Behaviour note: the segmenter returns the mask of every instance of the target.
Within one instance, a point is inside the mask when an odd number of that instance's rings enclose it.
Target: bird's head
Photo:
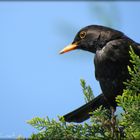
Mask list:
[[[108,42],[115,39],[120,38],[123,34],[122,32],[112,29],[108,27],[96,25],[91,25],[81,29],[76,35],[73,42],[60,51],[60,54],[62,54],[69,51],[77,49],[80,49],[95,53],[97,49],[102,49],[105,45]]]

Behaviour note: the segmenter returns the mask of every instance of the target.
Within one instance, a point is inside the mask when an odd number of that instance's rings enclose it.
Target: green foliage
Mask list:
[[[95,139],[94,135],[95,131],[92,126],[86,123],[82,124],[76,124],[70,123],[72,124],[68,124],[61,118],[60,122],[53,120],[50,121],[47,117],[46,119],[39,118],[35,118],[28,122],[28,123],[36,127],[39,131],[39,133],[37,134],[33,134],[31,137],[31,139],[65,139],[74,139],[72,140],[81,139],[87,139],[85,138]]]
[[[85,97],[85,101],[86,103],[94,99],[93,91],[92,90],[90,86],[88,85],[87,87],[86,84],[85,80],[82,79],[80,80],[83,92],[83,93]]]
[[[82,139],[103,140],[125,140],[129,139],[132,140],[136,140],[140,138],[140,96],[139,92],[140,86],[140,61],[139,57],[135,54],[133,50],[131,49],[130,55],[132,59],[130,60],[133,65],[133,69],[128,66],[128,69],[130,74],[132,78],[123,84],[127,85],[126,86],[122,95],[117,97],[116,100],[119,106],[123,108],[125,112],[121,114],[121,118],[117,118],[117,114],[116,116],[112,107],[110,110],[108,110],[103,108],[102,106],[93,112],[91,112],[92,115],[90,119],[90,122],[86,122],[82,124],[68,123],[65,122],[63,117],[58,117],[59,121],[53,120],[55,119],[51,120],[47,117],[48,118],[41,118],[37,117],[32,119],[27,122],[39,131],[38,132],[37,134],[32,134],[30,138],[31,139],[44,139],[61,139],[63,140],[68,139],[73,140]],[[94,98],[92,90],[89,85],[88,87],[83,79],[82,81],[81,79],[81,84],[83,92],[85,96],[85,101],[87,102],[93,99]]]
[[[131,80],[126,80],[128,81],[123,83],[126,85],[126,89],[124,89],[122,96],[118,96],[116,99],[118,103],[118,105],[122,107],[125,111],[122,115],[122,119],[120,121],[120,125],[124,126],[124,131],[126,135],[126,138],[133,139],[139,139],[140,137],[140,93],[140,60],[139,56],[137,56],[131,48],[130,54],[131,58],[131,60],[130,60],[133,65],[133,68],[131,68],[128,66],[129,73],[131,76]]]
[[[121,139],[122,136],[120,131],[119,128],[119,121],[117,119],[115,114],[114,113],[114,109],[112,108],[109,110],[102,108],[102,106],[99,107],[99,108],[92,113],[93,114],[91,118],[91,122],[94,127],[94,128],[92,129],[97,128],[97,132],[96,133],[95,138],[98,137],[101,139],[101,138],[105,140],[117,140]]]
[[[31,139],[54,139],[68,139],[72,140],[83,139],[88,139],[99,140],[103,139],[108,140],[108,139],[113,140],[120,137],[118,134],[119,132],[116,124],[116,118],[113,112],[113,116],[110,116],[108,110],[106,110],[101,107],[94,112],[93,113],[94,117],[91,117],[91,119],[90,123],[78,124],[70,123],[66,123],[62,117],[59,117],[60,120],[58,121],[54,120],[50,120],[47,116],[47,118],[39,118],[37,117],[27,122],[39,131],[37,134],[33,134],[31,135]]]

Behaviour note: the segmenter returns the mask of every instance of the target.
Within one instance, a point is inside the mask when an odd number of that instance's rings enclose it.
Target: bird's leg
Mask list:
[[[115,114],[116,108],[112,107],[110,107],[111,113],[111,128],[112,136],[117,139],[120,137],[120,139],[125,137],[124,127],[122,126],[118,126],[116,119],[117,116]]]
[[[116,119],[116,115],[115,114],[116,108],[115,108],[111,106],[110,108],[111,114],[111,118],[110,123],[111,121],[111,127],[112,137],[118,138],[118,133],[115,131],[117,131],[116,126],[116,122],[117,124]]]

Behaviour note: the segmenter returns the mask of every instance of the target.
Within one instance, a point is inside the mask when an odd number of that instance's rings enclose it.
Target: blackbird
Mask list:
[[[91,52],[91,53],[95,53],[94,59],[95,71],[95,76],[96,78],[99,82],[102,92],[102,94],[101,94],[88,103],[73,111],[65,115],[64,116],[65,121],[70,122],[82,122],[89,118],[90,116],[89,112],[91,112],[98,108],[101,105],[106,108],[110,108],[111,106],[115,109],[117,105],[115,99],[116,95],[121,95],[125,86],[123,82],[131,78],[128,71],[127,67],[128,65],[132,68],[132,64],[130,62],[130,57],[129,53],[130,47],[131,46],[136,54],[140,56],[140,44],[139,44],[131,39],[123,33],[117,30],[108,27],[96,25],[91,25],[86,27],[85,27],[80,30],[75,37],[73,42],[62,50],[59,54],[62,54],[69,51],[77,49],[80,49]]]

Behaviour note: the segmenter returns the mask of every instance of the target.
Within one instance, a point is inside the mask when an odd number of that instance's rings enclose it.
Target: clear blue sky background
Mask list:
[[[75,35],[78,30],[83,27],[92,24],[98,24],[111,26],[126,33],[129,36],[136,41],[140,42],[140,3],[138,2],[94,2],[0,2],[0,113],[0,138],[5,137],[15,137],[19,135],[28,136],[35,130],[25,122],[34,117],[48,117],[57,119],[57,115],[62,115],[78,107],[84,103],[82,92],[80,85],[80,79],[83,78],[90,84],[93,89],[95,95],[98,95],[101,91],[97,81],[95,79],[94,74],[93,57],[94,55],[90,53],[81,51],[75,51],[62,55],[57,54],[63,47],[72,42]]]

